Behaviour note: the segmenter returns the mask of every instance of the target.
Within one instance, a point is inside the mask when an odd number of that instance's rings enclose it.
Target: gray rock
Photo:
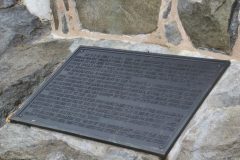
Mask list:
[[[65,15],[63,15],[62,18],[62,31],[65,35],[66,34],[69,32],[67,21]]]
[[[117,147],[97,142],[59,133],[50,131],[44,130],[37,128],[14,124],[8,124],[0,129],[0,159],[9,160],[17,159],[21,159],[28,160],[26,159],[43,160],[43,159],[50,160],[159,160],[158,156],[154,156]]]
[[[224,75],[211,93],[205,101],[184,132],[175,146],[175,153],[177,152],[176,159],[180,160],[189,159],[205,160],[228,159],[236,160],[240,159],[240,117],[240,99],[239,101],[240,93],[240,62],[232,62],[231,66]],[[173,152],[169,154],[174,154]]]
[[[122,0],[87,0],[89,1],[83,0],[77,0],[76,5],[79,15],[80,20],[82,27],[91,31],[116,34],[139,34],[148,33],[152,32],[157,29],[161,0],[140,0],[136,1]]]
[[[236,41],[238,37],[238,28],[240,23],[239,18],[240,18],[239,15],[240,11],[239,13],[240,9],[240,1],[238,0],[236,0],[233,5],[232,8],[231,18],[228,30],[230,35],[230,42],[231,48],[233,48]]]
[[[167,19],[171,11],[172,7],[172,1],[170,0],[165,0],[167,4],[166,5],[164,8],[163,16],[162,17],[163,19]]]
[[[1,119],[7,116],[8,114],[19,106],[27,96],[29,96],[38,85],[53,71],[57,64],[63,61],[70,53],[69,48],[71,41],[54,41],[33,45],[26,45],[15,47],[9,49],[4,53],[0,59],[0,111],[2,116]]]
[[[171,22],[167,24],[165,24],[165,35],[169,43],[171,43],[175,45],[179,45],[181,43],[182,39],[182,37],[177,25],[178,24],[174,21],[175,22]]]
[[[16,4],[16,0],[0,0],[0,10],[2,8],[6,8],[11,7]]]
[[[0,55],[8,48],[10,44],[16,45],[15,44],[20,42],[22,42],[21,43],[33,38],[36,33],[36,32],[41,26],[42,25],[38,19],[38,18],[30,14],[27,9],[23,6],[21,6],[17,5],[17,6],[11,8],[0,10]]]
[[[235,42],[230,41],[230,34],[228,29],[231,19],[232,7],[235,1],[236,0],[179,0],[178,5],[178,9],[179,15],[186,32],[190,38],[195,47],[200,48],[205,48],[222,51],[229,54],[231,52],[231,48]]]
[[[14,38],[15,35],[14,32],[10,31],[12,30],[6,27],[0,26],[0,57],[3,52],[4,54],[4,52],[8,47],[10,43]]]

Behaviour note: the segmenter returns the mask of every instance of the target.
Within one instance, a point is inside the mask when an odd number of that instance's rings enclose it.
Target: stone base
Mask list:
[[[198,160],[207,159],[211,160],[220,159],[240,159],[240,97],[240,62],[232,60],[232,64],[212,91],[193,118],[172,149],[168,155],[168,160]],[[0,129],[0,159],[46,159],[63,160],[67,159],[100,160],[159,160],[159,157],[127,149],[101,143],[51,131],[17,124],[8,123]],[[132,44],[115,41],[106,41],[108,40],[97,41],[78,39],[69,47],[72,52],[80,45],[85,45],[142,51],[147,51],[166,54],[172,54],[199,57],[206,57],[200,54],[185,51],[179,52],[174,52],[170,51],[165,48],[156,45],[140,44]],[[10,72],[13,77],[18,74],[15,72]],[[67,56],[64,54],[60,54],[64,60]],[[56,55],[47,55],[50,61],[51,56]],[[31,69],[29,67],[22,70]],[[30,71],[29,76],[33,73]]]

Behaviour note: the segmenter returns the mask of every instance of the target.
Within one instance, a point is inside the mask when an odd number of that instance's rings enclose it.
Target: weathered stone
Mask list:
[[[116,34],[137,34],[148,33],[152,32],[157,29],[157,25],[158,21],[161,0],[139,0],[135,1],[125,0],[77,0],[76,5],[79,15],[80,20],[82,27],[91,31]]]
[[[1,119],[7,116],[9,112],[15,109],[22,103],[25,98],[31,94],[35,87],[36,87],[53,71],[57,64],[63,61],[70,52],[68,49],[71,41],[54,41],[33,45],[26,45],[15,47],[9,49],[4,53],[0,59],[0,111],[4,117],[0,117]]]
[[[14,32],[10,31],[12,30],[10,29],[9,28],[0,26],[0,57],[2,53],[6,50],[9,45],[9,44],[13,39],[15,35]]]
[[[65,15],[63,15],[62,18],[62,32],[66,34],[69,32],[67,21]]]
[[[28,40],[33,38],[37,30],[37,29],[41,27],[41,24],[37,17],[34,16],[29,13],[27,9],[23,6],[16,6],[11,8],[0,10],[0,55],[6,50],[11,43],[15,43],[13,41],[14,39],[19,42],[24,42]]]
[[[239,20],[240,16],[240,0],[235,0],[235,1],[232,7],[231,19],[230,20],[229,28],[228,31],[229,29],[230,38],[230,42],[231,48],[233,48],[236,41],[238,37],[238,29],[240,22]]]
[[[182,37],[177,25],[178,24],[174,21],[175,22],[171,22],[167,24],[165,24],[165,35],[169,43],[171,43],[175,45],[179,45],[181,43],[182,39]]]
[[[31,41],[44,35],[49,32],[49,27],[48,23],[43,24],[39,21],[37,17],[31,15],[25,7],[17,5],[17,6],[10,8],[5,9],[0,11],[0,77],[0,126],[2,123],[2,118],[6,116],[11,110],[20,104],[24,97],[30,94],[35,86],[39,84],[42,79],[53,69],[53,66],[56,61],[51,62],[50,61],[48,65],[45,61],[46,66],[45,67],[39,65],[44,62],[35,59],[35,64],[32,64],[33,60],[31,58],[38,57],[35,54],[47,52],[47,43],[45,47],[40,46],[30,45],[26,45],[26,43]],[[31,65],[35,65],[35,67],[27,69],[27,65]],[[36,66],[39,66],[39,69],[37,71]],[[33,50],[29,49],[29,47],[33,47]],[[22,47],[18,47],[21,43]],[[48,48],[50,49],[54,49],[55,52],[55,48]],[[23,57],[28,56],[30,57]]]
[[[0,10],[0,25],[11,29],[18,33],[29,35],[29,33],[33,31],[34,30],[33,25],[39,24],[40,22],[37,17],[34,16],[30,14],[28,10],[24,6],[20,5],[18,5],[18,6],[3,10]]]
[[[36,1],[30,0],[24,0],[23,2],[25,6],[26,6],[30,13],[38,17],[43,21],[46,21],[51,20],[51,13],[50,4],[50,0],[40,0]]]
[[[231,22],[231,17],[232,7],[235,1],[236,0],[179,0],[178,5],[178,9],[179,15],[186,32],[190,38],[195,47],[200,48],[207,48],[212,50],[216,50],[223,51],[229,54],[233,45],[234,44],[230,44],[229,22]]]
[[[172,1],[170,0],[165,0],[166,2],[166,6],[164,8],[163,16],[162,17],[163,19],[167,19],[171,11],[172,5]]]
[[[88,140],[59,133],[21,125],[12,124],[8,124],[0,129],[0,159],[8,160],[17,159],[25,159],[44,160],[42,159],[51,160],[71,160],[69,159],[78,160],[159,160],[158,156],[154,156],[117,147]]]
[[[0,0],[0,10],[2,8],[6,8],[11,7],[16,4],[16,0]]]
[[[230,67],[211,93],[205,101],[184,132],[175,146],[175,151],[169,154],[176,155],[176,159],[181,160],[190,159],[205,160],[228,159],[236,160],[240,159],[240,116],[240,76],[239,78],[240,70],[240,62],[232,62]]]

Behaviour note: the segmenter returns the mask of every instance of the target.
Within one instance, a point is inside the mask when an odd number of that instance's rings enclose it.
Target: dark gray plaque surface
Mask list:
[[[231,62],[225,61],[184,57],[155,54],[99,48],[87,47],[80,47],[47,82],[44,83],[40,88],[15,114],[11,119],[14,122],[18,122],[55,130],[60,131],[122,146],[145,151],[162,156],[166,155],[182,131],[217,81],[228,67]]]

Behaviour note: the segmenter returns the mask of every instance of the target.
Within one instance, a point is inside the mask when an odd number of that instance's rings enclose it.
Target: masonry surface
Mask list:
[[[55,1],[43,0],[39,2],[27,0],[21,2],[12,0],[0,0],[0,115],[1,119],[0,138],[0,159],[7,160],[17,159],[62,160],[68,159],[101,160],[160,160],[157,156],[76,137],[33,127],[9,123],[8,116],[21,106],[24,102],[46,78],[48,78],[79,45],[96,46],[120,49],[143,51],[165,54],[185,56],[223,59],[231,61],[231,66],[219,81],[179,138],[167,157],[170,160],[201,160],[224,159],[240,159],[240,75],[240,40],[238,34],[238,19],[239,6],[238,1],[229,0],[193,0],[189,1],[183,0],[153,0],[147,5],[143,5],[148,1],[140,0],[141,4],[135,4],[123,1],[108,1],[107,6],[112,5],[117,8],[112,15],[108,15],[109,22],[101,14],[97,18],[105,20],[103,28],[93,27],[101,25],[97,19],[96,24],[89,24],[86,19],[82,20],[81,16],[92,13],[91,7],[102,9],[97,13],[103,14],[110,13],[109,8],[102,10],[103,0],[99,0],[99,6],[95,5],[93,1],[77,1],[82,3],[78,8],[75,0],[61,0]],[[113,18],[126,14],[131,14],[125,17],[130,19],[131,27],[126,27],[125,18],[119,17],[119,21],[124,24],[115,28],[110,22]],[[148,19],[147,12],[151,12],[152,18]],[[201,23],[196,22],[198,18],[202,18]],[[135,12],[133,11],[134,7],[140,8]],[[140,23],[149,23],[142,27]],[[41,12],[42,7],[48,10]],[[133,21],[136,16],[139,21]],[[203,17],[206,13],[209,18]],[[190,13],[194,14],[189,18]]]

